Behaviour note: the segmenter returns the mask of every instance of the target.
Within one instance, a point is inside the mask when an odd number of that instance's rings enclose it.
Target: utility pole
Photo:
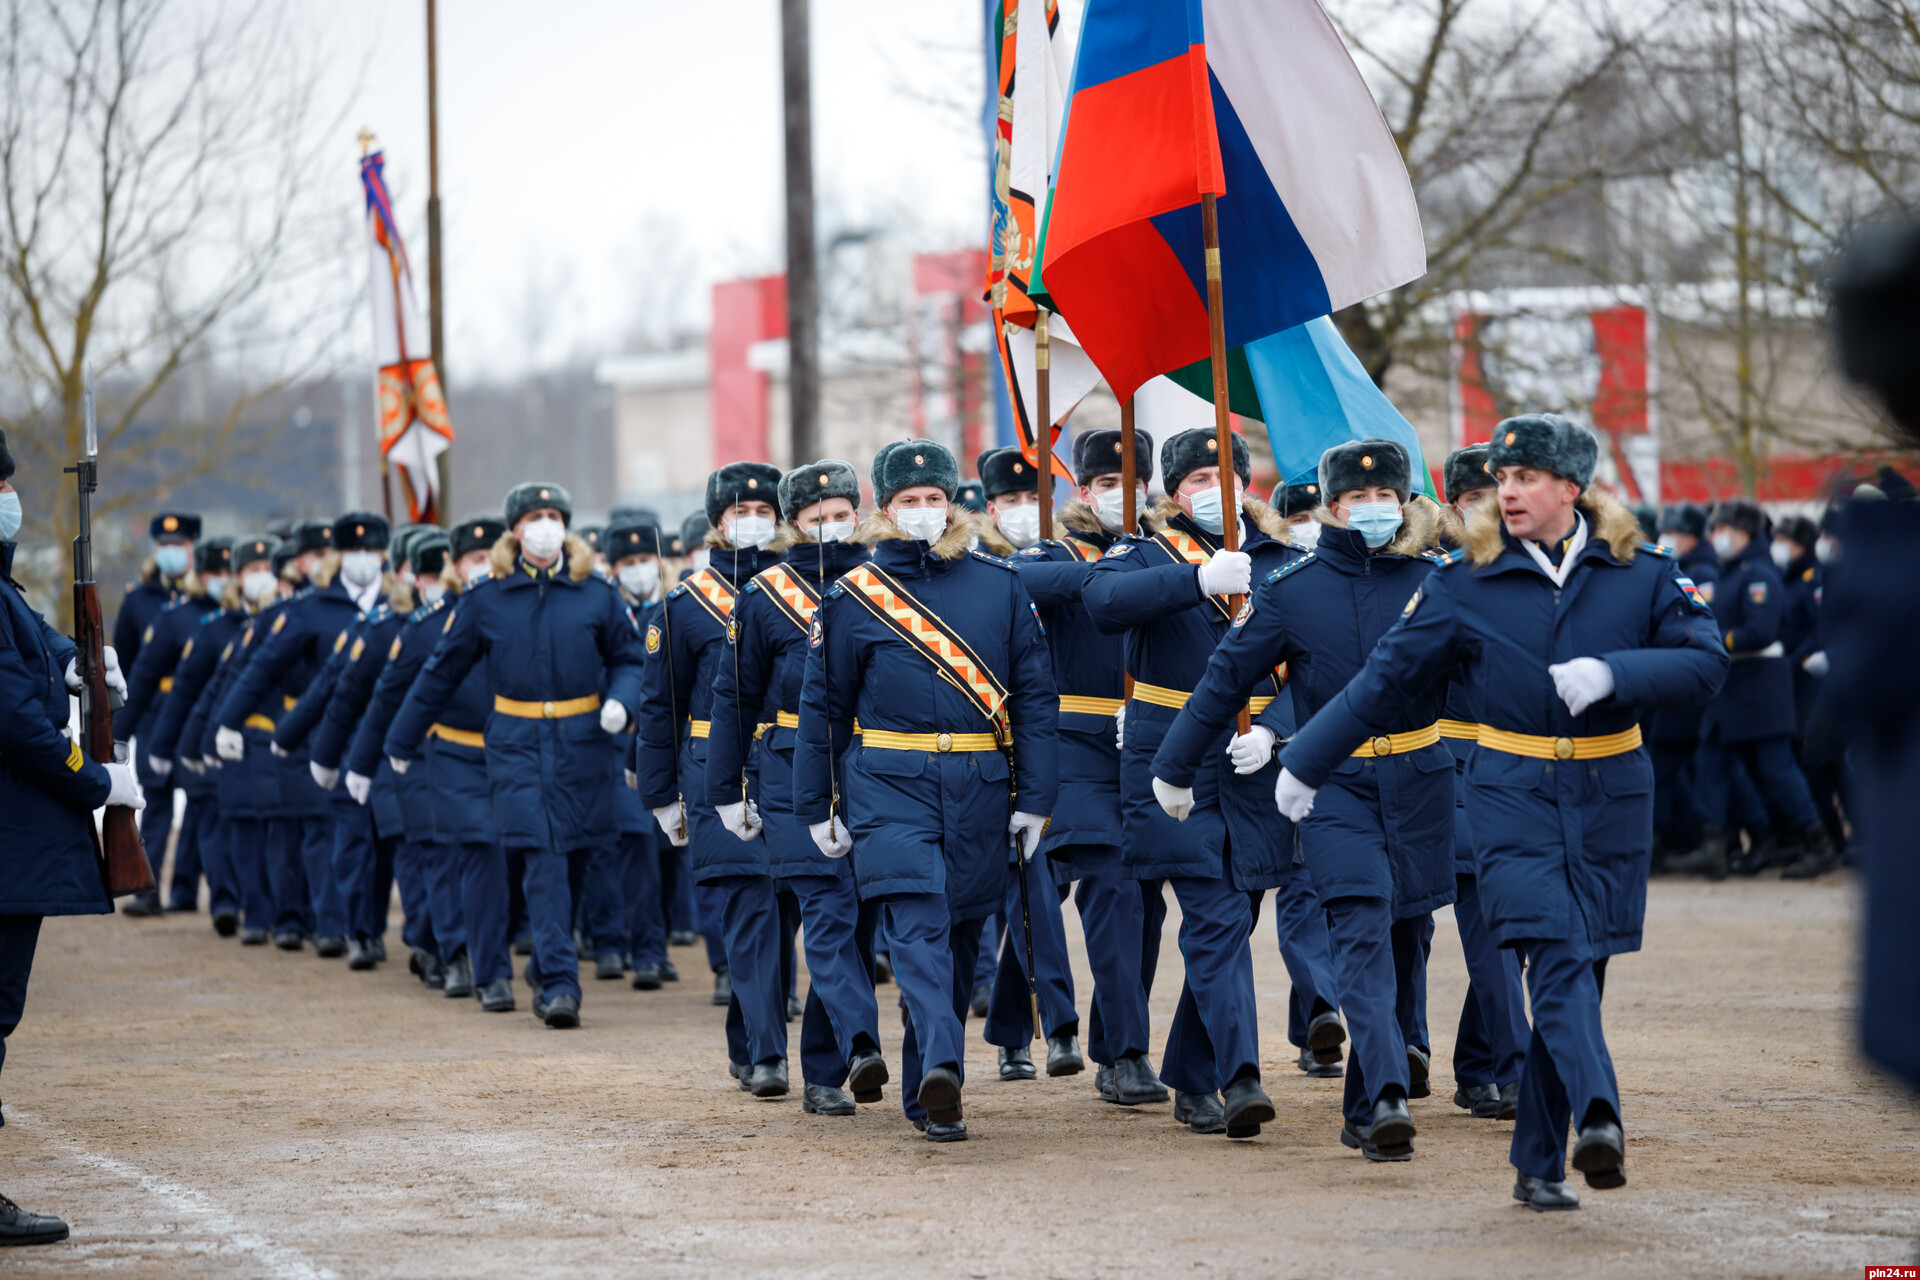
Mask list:
[[[787,322],[789,346],[789,380],[790,466],[802,465],[821,456],[823,450],[819,424],[820,378],[819,286],[815,241],[811,138],[809,0],[782,0],[785,191],[787,258]]]
[[[437,114],[437,0],[425,0],[426,21],[429,173],[429,192],[427,208],[430,353],[444,399],[447,395],[448,377],[443,341],[442,252],[440,204],[438,181]],[[437,458],[440,524],[444,527],[451,525],[450,451],[443,450]]]

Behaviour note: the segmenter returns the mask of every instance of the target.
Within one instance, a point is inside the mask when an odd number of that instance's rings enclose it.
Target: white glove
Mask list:
[[[638,780],[636,771],[632,769],[628,769],[624,770],[624,783],[629,789],[638,790]]]
[[[1235,734],[1228,743],[1227,753],[1233,763],[1236,774],[1246,775],[1258,772],[1272,757],[1276,736],[1272,729],[1255,724],[1246,735]]]
[[[348,794],[357,804],[366,805],[370,794],[372,779],[349,770],[345,778],[345,784]]]
[[[105,681],[110,691],[118,695],[124,703],[128,693],[127,685],[119,664],[114,646],[107,645],[103,647],[105,671]]]
[[[139,793],[131,766],[123,763],[109,763],[104,766],[108,772],[111,782],[110,792],[105,802],[106,806],[122,806],[138,811],[146,807],[145,799]]]
[[[610,700],[603,703],[600,710],[600,723],[604,731],[610,734],[620,733],[628,724],[628,713],[624,705],[616,700]]]
[[[328,768],[315,761],[310,761],[310,772],[314,780],[322,789],[331,790],[337,785],[339,778],[339,770],[335,768]]]
[[[816,845],[826,858],[835,859],[846,856],[852,846],[851,835],[836,814],[827,821],[809,825],[809,832]]]
[[[64,677],[66,686],[71,694],[79,695],[84,687],[77,670],[77,659],[71,659],[65,668]]]
[[[412,762],[409,760],[389,755],[388,760],[396,776],[406,774]]]
[[[149,766],[158,776],[165,777],[169,776],[173,767],[173,762],[169,759],[150,757]]]
[[[202,759],[203,765],[208,768],[218,769],[222,766],[222,762],[217,755],[209,756],[203,754]]]
[[[1116,748],[1124,751],[1124,727],[1126,707],[1124,701],[1115,714],[1115,738]]]
[[[716,810],[726,828],[744,842],[750,842],[761,834],[762,825],[757,806],[750,800],[717,806]]]
[[[685,847],[688,842],[684,812],[679,800],[653,810],[653,814],[659,826],[674,847]]]
[[[274,741],[270,741],[270,753],[276,758],[284,759],[289,758],[290,753]]]
[[[1177,788],[1155,776],[1152,780],[1152,788],[1156,800],[1167,814],[1177,821],[1184,821],[1192,810],[1194,803],[1194,794],[1192,788]]]
[[[243,735],[240,731],[225,727],[219,727],[216,732],[216,753],[222,760],[237,761],[243,759],[245,752]]]
[[[1830,663],[1825,651],[1821,650],[1810,654],[1802,661],[1802,667],[1808,674],[1818,678],[1824,678],[1830,670]]]
[[[1208,595],[1228,595],[1245,594],[1251,585],[1251,557],[1247,553],[1222,549],[1214,553],[1209,562],[1197,568],[1198,585],[1202,593]]]
[[[1318,788],[1309,788],[1283,767],[1275,787],[1275,800],[1280,813],[1296,824],[1311,812]]]
[[[198,775],[204,774],[206,766],[203,761],[190,758],[182,758],[179,763],[185,769]]]
[[[1036,852],[1048,820],[1041,816],[1023,812],[1015,812],[1009,820],[1008,833],[1013,836],[1023,862],[1030,862]]]
[[[1614,678],[1610,668],[1602,659],[1582,656],[1565,663],[1550,665],[1548,670],[1555,683],[1556,690],[1573,715],[1581,714],[1592,705],[1610,696],[1614,690]]]

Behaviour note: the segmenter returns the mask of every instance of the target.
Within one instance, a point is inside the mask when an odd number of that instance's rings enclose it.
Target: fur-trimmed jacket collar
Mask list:
[[[1576,505],[1589,521],[1589,545],[1604,544],[1618,562],[1629,565],[1637,555],[1642,537],[1640,525],[1627,508],[1607,490],[1590,487],[1580,495]],[[1490,567],[1510,546],[1496,502],[1483,501],[1470,512],[1465,524],[1465,545],[1470,561],[1476,569]]]
[[[1444,516],[1440,507],[1425,495],[1415,494],[1402,507],[1402,523],[1394,538],[1377,553],[1405,556],[1417,556],[1439,545]],[[1323,503],[1312,511],[1312,515],[1317,522],[1331,528],[1346,528],[1335,519]]]
[[[569,580],[581,583],[593,573],[594,555],[588,543],[578,535],[568,534],[563,545],[563,552]],[[510,531],[501,535],[491,550],[491,570],[493,578],[505,581],[510,580],[516,569],[521,553],[520,543],[517,537]]]

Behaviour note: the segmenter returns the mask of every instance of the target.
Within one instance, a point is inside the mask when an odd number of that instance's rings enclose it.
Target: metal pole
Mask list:
[[[1052,435],[1050,401],[1050,341],[1048,331],[1048,312],[1043,308],[1038,311],[1035,326],[1035,364],[1036,386],[1034,431],[1036,463],[1039,469],[1037,480],[1040,538],[1045,541],[1053,538],[1053,479],[1051,461]]]
[[[443,341],[442,251],[440,203],[438,184],[437,103],[437,0],[426,0],[426,29],[429,173],[429,192],[427,210],[430,353],[440,384],[443,399],[447,397],[448,380]],[[443,450],[437,458],[439,523],[444,527],[450,526],[450,451]]]
[[[786,231],[787,235],[787,323],[789,347],[788,383],[791,466],[798,466],[823,455],[820,428],[819,286],[815,244],[813,174],[811,139],[809,0],[781,0],[783,59]]]
[[[1234,471],[1222,291],[1222,277],[1216,202],[1212,193],[1201,196],[1216,440],[1221,496],[1224,549],[1237,552],[1239,510],[1234,490],[1237,477]],[[1243,706],[1236,719],[1239,734],[1250,733],[1250,712]],[[1237,615],[1244,600],[1237,594],[1229,599],[1229,613]]]
[[[1138,530],[1136,449],[1135,442],[1136,437],[1134,400],[1131,396],[1121,404],[1121,432],[1123,501],[1123,534],[1133,534]],[[1123,672],[1124,697],[1129,700],[1133,697],[1134,678],[1130,672]]]

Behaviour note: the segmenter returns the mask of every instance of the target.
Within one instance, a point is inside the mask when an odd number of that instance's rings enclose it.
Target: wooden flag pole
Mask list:
[[[1132,534],[1138,530],[1136,447],[1134,401],[1130,395],[1121,405],[1121,435],[1123,502],[1123,535]],[[1134,679],[1130,672],[1123,672],[1124,688],[1123,697],[1129,699],[1133,696]]]
[[[378,369],[376,364],[375,377],[374,420],[379,457],[383,512],[391,528],[393,523],[391,491],[389,481],[389,465],[384,443],[380,438],[381,427],[380,423]],[[369,155],[371,144],[377,136],[365,125],[357,135],[361,146],[363,160]]]
[[[1227,551],[1239,550],[1238,523],[1239,510],[1234,489],[1237,478],[1233,465],[1233,459],[1222,289],[1222,274],[1215,195],[1206,192],[1201,199],[1217,453],[1221,495],[1223,545]],[[1237,731],[1244,736],[1251,731],[1250,711],[1244,706],[1237,714]],[[1236,595],[1229,598],[1229,613],[1237,616],[1245,598]]]
[[[1042,307],[1037,313],[1035,328],[1035,374],[1036,378],[1035,417],[1035,441],[1036,463],[1040,473],[1037,479],[1040,538],[1045,542],[1053,538],[1053,482],[1051,459],[1052,434],[1050,404],[1050,347],[1048,331],[1048,311]]]

